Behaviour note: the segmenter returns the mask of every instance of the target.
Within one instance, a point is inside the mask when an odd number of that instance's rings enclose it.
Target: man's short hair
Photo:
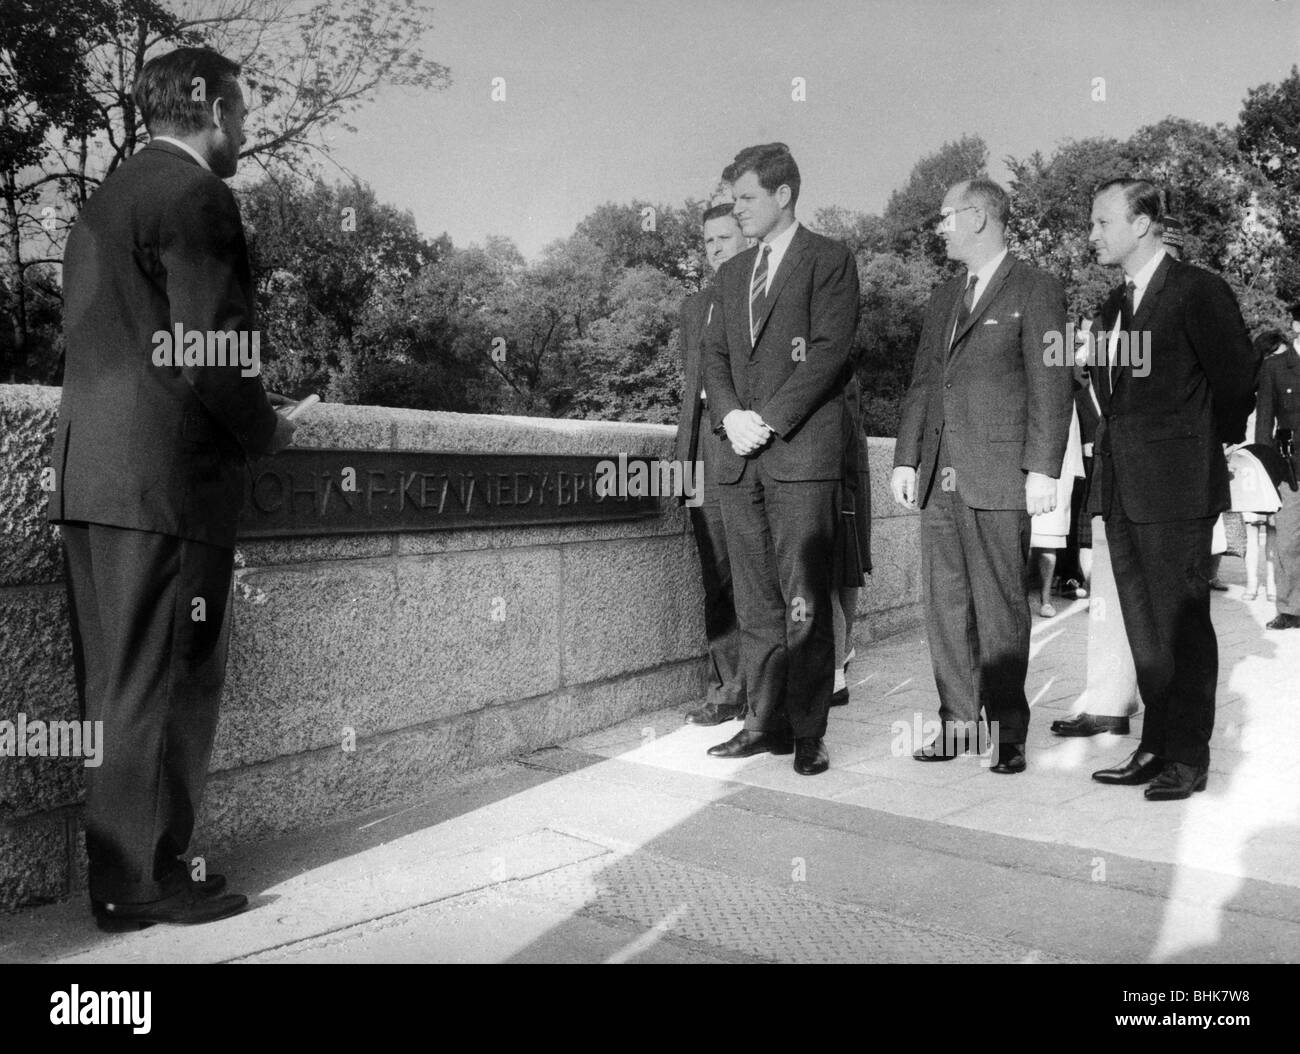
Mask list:
[[[790,207],[793,208],[797,201],[800,187],[800,175],[799,170],[786,144],[780,142],[747,147],[738,153],[731,164],[722,172],[722,180],[732,184],[748,172],[754,172],[760,185],[768,194],[772,194],[783,184],[789,186],[791,192]]]
[[[1260,332],[1252,342],[1255,353],[1259,358],[1266,358],[1271,355],[1281,346],[1290,346],[1292,338],[1278,329],[1267,329]]]
[[[179,48],[148,60],[136,78],[133,93],[142,118],[151,136],[171,132],[193,133],[208,127],[211,117],[211,100],[218,95],[230,105],[234,105],[239,96],[238,78],[241,71],[241,65],[208,48]]]
[[[1008,221],[1010,212],[1010,199],[1008,193],[997,183],[984,177],[968,180],[961,200],[976,204],[1001,227],[1005,227]]]
[[[1160,189],[1149,180],[1129,177],[1117,177],[1104,182],[1097,187],[1094,193],[1094,199],[1110,189],[1118,188],[1123,191],[1127,208],[1127,217],[1130,221],[1140,215],[1146,216],[1154,223],[1160,223],[1162,216],[1162,197]]]
[[[734,202],[721,202],[707,208],[703,214],[701,222],[702,226],[712,220],[731,215],[734,210]]]
[[[1290,316],[1293,321],[1300,321],[1300,301],[1290,304],[1287,309]]]

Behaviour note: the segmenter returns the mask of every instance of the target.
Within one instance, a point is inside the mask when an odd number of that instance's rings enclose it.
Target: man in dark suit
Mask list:
[[[703,500],[688,510],[699,553],[705,597],[705,627],[711,666],[707,702],[684,715],[687,723],[714,725],[743,716],[746,698],[741,676],[739,631],[735,610],[730,563],[720,502],[714,476],[721,439],[712,432],[703,377],[700,340],[713,311],[713,289],[711,284],[682,303],[679,332],[685,382],[674,456],[679,465],[701,463],[704,486]],[[746,247],[746,240],[733,214],[733,203],[723,202],[706,209],[703,218],[705,259],[713,275],[723,263]]]
[[[928,634],[940,704],[940,734],[913,753],[919,761],[951,760],[974,746],[982,706],[997,750],[992,770],[1006,775],[1023,772],[1029,712],[1025,691],[1031,618],[1024,584],[1032,515],[1053,511],[1071,420],[1072,386],[1069,365],[1051,362],[1046,349],[1065,335],[1065,297],[1060,281],[1008,254],[1005,234],[1010,205],[1004,189],[989,180],[978,179],[953,185],[944,197],[938,226],[950,257],[966,266],[965,272],[938,288],[927,307],[912,383],[903,401],[891,485],[896,502],[921,511],[922,570]]]
[[[1152,784],[1144,790],[1147,800],[1181,800],[1206,787],[1218,670],[1217,642],[1210,615],[1210,548],[1214,521],[1230,505],[1229,480],[1221,444],[1242,442],[1259,365],[1234,296],[1222,278],[1169,257],[1160,240],[1160,191],[1147,181],[1118,178],[1100,186],[1093,199],[1090,239],[1101,263],[1122,266],[1125,280],[1100,307],[1099,318],[1112,329],[1098,338],[1092,375],[1103,413],[1095,444],[1099,470],[1093,495],[1105,521],[1122,611],[1146,714],[1140,746],[1121,766],[1093,773],[1098,782],[1127,785]]]
[[[1293,340],[1284,352],[1265,359],[1260,372],[1256,414],[1254,442],[1270,446],[1290,463],[1293,476],[1300,471],[1300,439],[1295,435],[1300,428],[1300,304],[1291,305]],[[1274,630],[1300,628],[1300,492],[1292,490],[1288,479],[1279,489],[1282,505],[1276,514],[1277,614],[1266,626]]]
[[[831,599],[838,490],[843,467],[845,388],[852,374],[852,353],[859,309],[857,265],[846,247],[799,226],[794,214],[800,187],[800,173],[786,145],[778,143],[746,148],[722,174],[735,195],[734,213],[744,234],[760,242],[723,265],[717,277],[714,313],[704,335],[705,380],[712,417],[728,441],[719,448],[717,472],[742,637],[741,656],[749,712],[741,733],[708,751],[715,757],[744,757],[763,752],[795,753],[794,770],[807,776],[823,772],[830,764],[824,740],[833,681],[834,639]]]
[[[152,142],[121,165],[89,200],[71,233],[64,256],[66,366],[54,451],[55,484],[48,515],[62,526],[78,687],[85,719],[103,722],[104,760],[87,771],[85,822],[92,912],[103,929],[211,921],[243,910],[247,898],[225,892],[222,877],[191,873],[183,861],[205,783],[224,672],[236,518],[241,500],[246,460],[287,446],[294,427],[273,410],[261,383],[250,337],[255,325],[252,284],[239,208],[224,180],[235,173],[247,110],[237,80],[240,66],[207,49],[184,48],[150,60],[137,78],[134,94]]]

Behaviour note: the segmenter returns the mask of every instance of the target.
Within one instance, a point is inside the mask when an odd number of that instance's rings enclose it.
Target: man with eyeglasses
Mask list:
[[[966,270],[940,287],[928,303],[911,385],[903,401],[891,486],[896,503],[921,512],[922,575],[928,637],[940,703],[941,733],[914,751],[917,761],[948,761],[974,748],[983,707],[993,742],[992,770],[1003,775],[1024,772],[1029,709],[1025,689],[1029,650],[1030,618],[1024,575],[1030,540],[1030,515],[1053,511],[1071,418],[1072,388],[1069,367],[1052,364],[1044,349],[1065,333],[1065,295],[1058,279],[1009,255],[1005,241],[1010,202],[1003,188],[985,178],[953,185],[945,196],[937,226],[950,258],[964,265]]]

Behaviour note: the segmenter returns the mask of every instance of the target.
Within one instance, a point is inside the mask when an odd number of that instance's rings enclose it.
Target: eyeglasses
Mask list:
[[[958,213],[978,208],[978,206],[966,206],[958,209],[946,208],[941,210],[932,220],[932,225],[942,227],[948,230],[955,229],[955,217]]]

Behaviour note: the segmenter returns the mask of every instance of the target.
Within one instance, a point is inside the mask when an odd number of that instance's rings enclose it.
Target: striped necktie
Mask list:
[[[978,283],[978,274],[970,274],[958,314],[956,318],[952,335],[950,339],[950,346],[949,353],[951,353],[958,335],[969,318],[973,308],[975,290]]]
[[[768,257],[772,247],[765,243],[762,247],[759,262],[752,279],[749,298],[750,312],[751,345],[757,344],[758,327],[762,317],[762,311],[766,298],[766,291],[768,271]]]

